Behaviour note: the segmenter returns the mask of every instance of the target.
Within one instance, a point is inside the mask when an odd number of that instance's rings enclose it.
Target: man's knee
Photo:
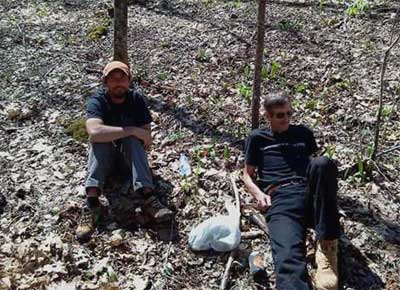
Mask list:
[[[137,138],[130,136],[122,139],[122,142],[124,146],[127,146],[131,148],[144,148],[143,143]]]
[[[322,156],[314,158],[311,161],[311,166],[313,169],[313,171],[317,170],[323,173],[324,172],[337,173],[338,170],[336,165],[333,160],[325,156]]]
[[[113,149],[113,145],[110,141],[109,143],[91,143],[90,146],[90,155],[95,155],[93,156],[97,159],[95,160],[102,160],[111,159],[113,155],[114,147]]]
[[[104,172],[105,175],[112,169],[114,162],[114,155],[113,151],[114,151],[112,143],[91,143],[89,155],[89,175],[94,174],[98,175],[98,171]]]

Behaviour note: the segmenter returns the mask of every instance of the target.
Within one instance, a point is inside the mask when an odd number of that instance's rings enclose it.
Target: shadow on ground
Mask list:
[[[215,126],[208,123],[204,121],[195,119],[191,114],[189,110],[185,108],[178,108],[168,104],[159,99],[151,98],[149,102],[151,106],[152,110],[156,111],[172,116],[182,124],[182,126],[192,131],[193,133],[204,136],[211,137],[223,142],[228,142],[232,146],[243,150],[244,140],[236,137],[231,134],[219,131]]]
[[[340,273],[341,289],[346,289],[350,288],[356,290],[363,290],[367,289],[372,290],[381,290],[385,289],[385,285],[379,276],[370,268],[367,260],[357,247],[352,244],[346,237],[343,238],[347,243],[342,243],[341,246]]]
[[[363,224],[367,227],[375,231],[385,242],[399,247],[400,251],[400,225],[396,222],[387,220],[381,217],[381,215],[373,209],[364,206],[356,199],[344,196],[340,196],[338,201],[339,205],[345,212],[349,219]]]

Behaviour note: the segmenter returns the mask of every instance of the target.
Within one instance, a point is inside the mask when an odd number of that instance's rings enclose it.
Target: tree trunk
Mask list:
[[[259,128],[259,117],[261,89],[261,72],[263,56],[264,47],[265,25],[266,4],[266,0],[259,0],[258,12],[257,25],[257,42],[255,64],[255,68],[253,88],[252,107],[252,129]]]
[[[127,34],[128,20],[127,16],[128,12],[127,7],[127,0],[115,0],[114,3],[114,55],[113,60],[120,61],[128,65],[129,65],[127,45]]]

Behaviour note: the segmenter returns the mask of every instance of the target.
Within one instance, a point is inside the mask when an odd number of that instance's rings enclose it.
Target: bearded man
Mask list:
[[[172,219],[173,213],[160,200],[156,193],[147,157],[147,152],[152,142],[150,125],[152,120],[145,97],[139,90],[130,89],[131,75],[129,68],[126,64],[118,61],[112,61],[105,66],[103,72],[103,85],[105,86],[88,99],[86,128],[89,136],[90,146],[88,165],[88,175],[85,185],[87,197],[82,213],[82,218],[76,231],[77,240],[88,240],[93,233],[101,212],[99,198],[102,193],[106,179],[111,173],[115,173],[119,163],[128,168],[133,190],[144,197],[143,211],[157,222],[161,222]]]

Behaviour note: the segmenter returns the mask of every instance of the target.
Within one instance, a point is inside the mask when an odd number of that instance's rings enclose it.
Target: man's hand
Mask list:
[[[271,205],[271,197],[268,195],[261,192],[258,193],[258,194],[254,196],[257,201],[257,206],[260,211],[266,211]]]
[[[256,200],[257,202],[257,207],[262,211],[264,211],[268,209],[271,205],[271,197],[263,192],[256,184],[253,180],[253,178],[255,174],[256,167],[251,165],[246,164],[244,170],[243,180],[248,190]]]
[[[143,142],[143,147],[144,145],[145,149],[148,149],[152,143],[152,141],[151,132],[147,129],[136,127],[129,127],[132,136],[137,138]]]

